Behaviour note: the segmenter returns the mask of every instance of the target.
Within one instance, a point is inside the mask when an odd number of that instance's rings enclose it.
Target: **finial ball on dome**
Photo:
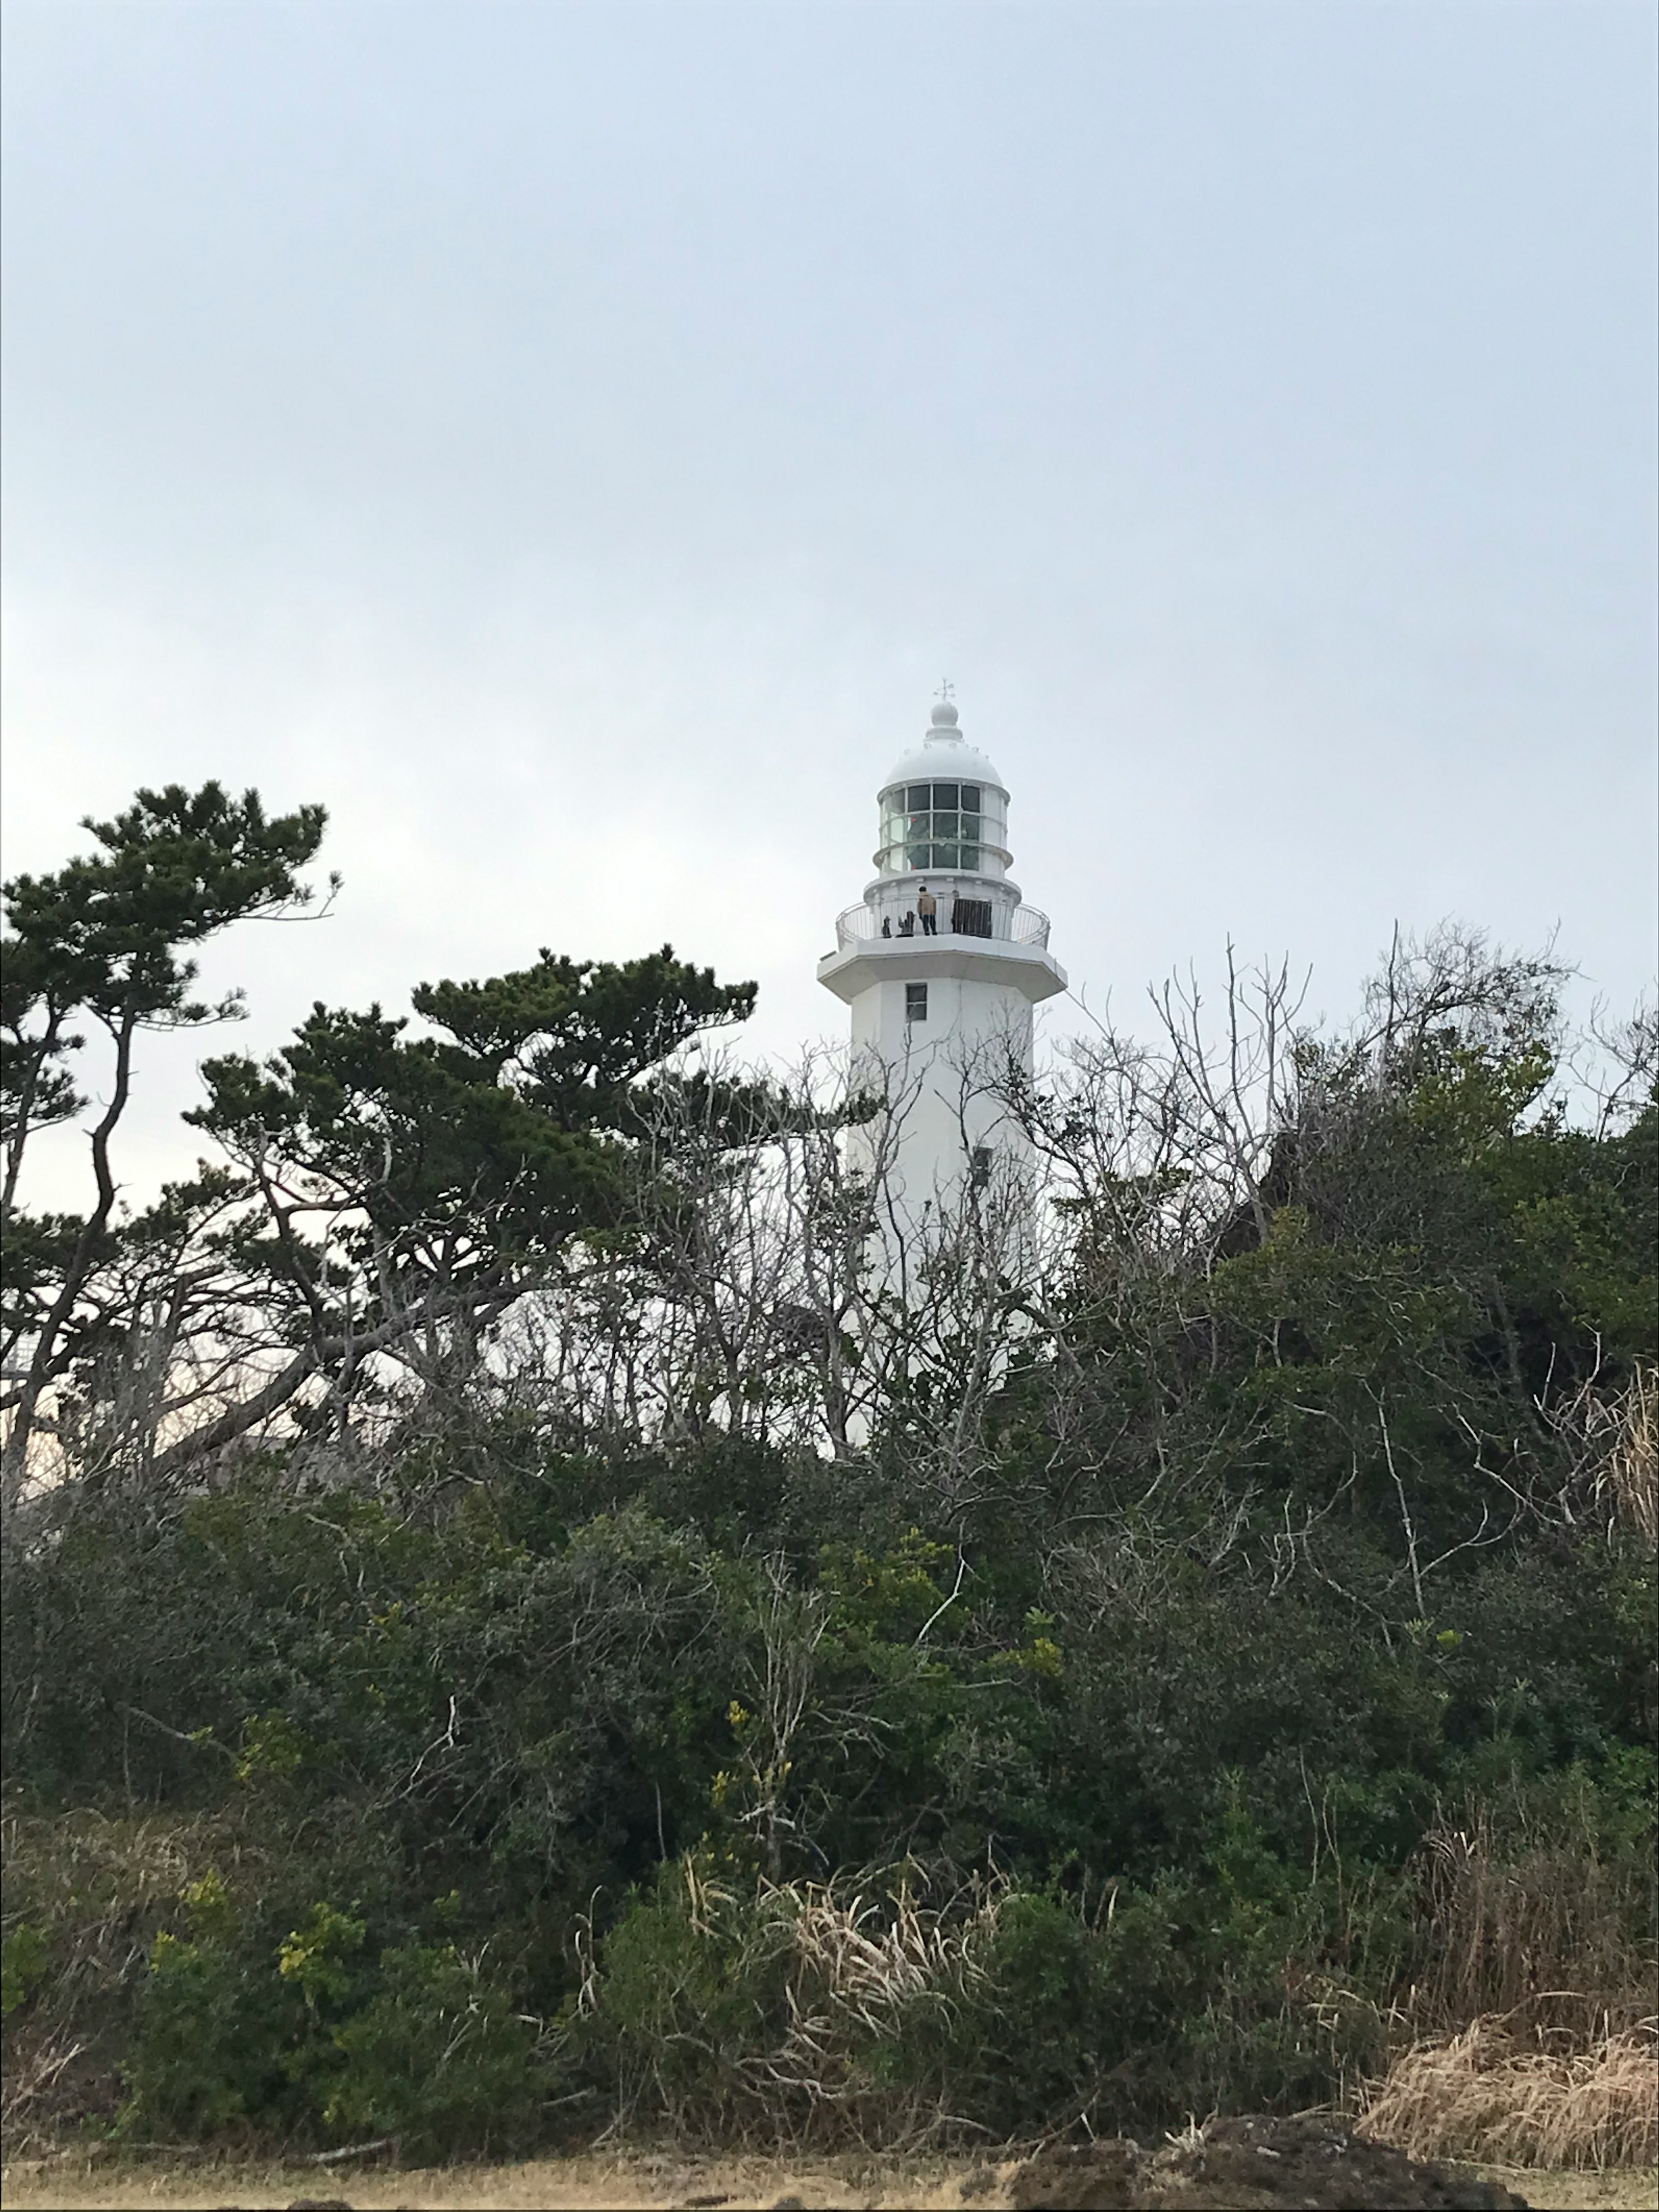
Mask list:
[[[948,700],[936,702],[931,711],[931,723],[936,728],[955,728],[958,723],[958,713],[955,705]]]

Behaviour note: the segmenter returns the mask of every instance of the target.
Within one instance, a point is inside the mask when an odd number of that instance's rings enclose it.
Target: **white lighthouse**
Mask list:
[[[964,1194],[1018,1165],[1024,1142],[1001,1098],[1010,1063],[1030,1074],[1034,1004],[1066,988],[1066,974],[1048,950],[1048,917],[1025,905],[1008,874],[1007,789],[992,761],[965,742],[946,686],[923,741],[896,760],[880,786],[877,872],[859,902],[837,918],[836,950],[818,962],[818,981],[851,1006],[854,1076],[885,1094],[887,1118],[867,1133],[866,1149],[884,1154],[891,1218],[915,1229],[958,1212]]]

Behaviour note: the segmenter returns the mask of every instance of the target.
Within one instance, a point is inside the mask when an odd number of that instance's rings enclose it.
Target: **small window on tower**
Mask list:
[[[924,1021],[927,1018],[927,1005],[928,986],[924,982],[913,982],[906,984],[905,1016],[907,1023]]]
[[[960,788],[960,807],[963,811],[981,811],[981,793],[980,787],[969,785],[962,785]]]
[[[972,1188],[976,1190],[987,1188],[990,1180],[993,1159],[992,1148],[981,1146],[973,1148],[971,1154],[970,1180]]]

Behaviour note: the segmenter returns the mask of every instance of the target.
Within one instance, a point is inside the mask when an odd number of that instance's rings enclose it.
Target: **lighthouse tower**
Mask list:
[[[1007,789],[993,762],[965,741],[946,685],[923,741],[896,761],[879,787],[879,842],[863,900],[837,918],[836,950],[818,962],[818,980],[851,1007],[854,1076],[885,1094],[887,1120],[867,1133],[866,1146],[884,1150],[894,1216],[913,1228],[958,1212],[964,1194],[1018,1166],[1024,1144],[997,1093],[1012,1060],[1030,1075],[1034,1004],[1066,988],[1066,973],[1048,951],[1048,917],[1024,904],[1008,874]]]

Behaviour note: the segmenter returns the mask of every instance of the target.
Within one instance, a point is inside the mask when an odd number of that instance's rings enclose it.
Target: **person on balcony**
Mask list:
[[[902,938],[908,938],[914,935],[915,925],[915,915],[907,911],[900,917],[897,934]]]
[[[887,916],[884,916],[881,923],[880,934],[883,939],[890,939],[892,934],[890,918]]]
[[[937,935],[937,903],[930,889],[925,884],[921,887],[917,902],[917,913],[921,920],[922,933],[925,936]]]

